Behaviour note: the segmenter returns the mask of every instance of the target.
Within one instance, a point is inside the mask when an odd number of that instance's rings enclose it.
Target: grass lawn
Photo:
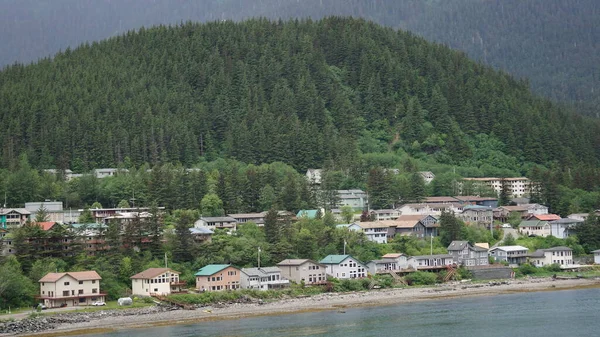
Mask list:
[[[105,310],[111,310],[115,309],[122,310],[126,309],[146,307],[156,305],[153,303],[146,303],[142,301],[134,301],[132,305],[126,306],[119,306],[118,301],[108,301],[105,306],[91,306],[77,307],[71,312],[89,312]]]

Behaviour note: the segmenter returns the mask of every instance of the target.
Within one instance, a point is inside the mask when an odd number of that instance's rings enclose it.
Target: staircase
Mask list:
[[[452,267],[454,266],[449,265],[447,267],[446,265],[447,271],[447,273],[444,278],[444,282],[447,282],[455,276],[457,272],[457,268]]]
[[[405,285],[407,284],[406,281],[395,272],[391,270],[388,270],[387,273],[391,275],[395,282],[399,284],[403,284]]]
[[[153,297],[162,302],[165,302],[171,304],[171,305],[179,307],[186,310],[194,310],[196,309],[193,305],[181,303],[173,300],[161,295],[150,295]]]

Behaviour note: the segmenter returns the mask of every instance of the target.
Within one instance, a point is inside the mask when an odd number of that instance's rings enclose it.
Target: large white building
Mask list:
[[[525,177],[500,178],[494,177],[485,177],[483,178],[463,178],[464,181],[471,181],[475,183],[481,183],[486,185],[493,189],[499,195],[502,189],[502,185],[504,184],[508,190],[510,196],[517,198],[525,196],[529,196],[531,193],[531,183],[529,179]]]
[[[40,295],[36,297],[43,301],[44,305],[50,308],[64,306],[73,306],[90,305],[97,301],[105,302],[106,293],[101,293],[100,284],[101,278],[96,271],[82,271],[80,272],[49,273],[39,280],[40,286]]]
[[[180,281],[179,277],[180,273],[169,268],[150,268],[131,277],[132,283],[132,295],[147,296],[158,295],[162,296],[171,294],[172,293],[182,292],[185,286],[185,282]]]
[[[319,263],[326,266],[326,273],[332,277],[340,279],[346,279],[363,278],[367,276],[367,267],[361,262],[350,255],[329,255],[320,261]]]

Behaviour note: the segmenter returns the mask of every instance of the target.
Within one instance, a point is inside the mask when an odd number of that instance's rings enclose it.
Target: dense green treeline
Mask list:
[[[361,17],[392,28],[401,28],[465,52],[471,57],[499,69],[503,69],[518,77],[528,78],[535,91],[562,102],[574,103],[580,112],[596,116],[599,112],[597,64],[599,60],[599,29],[597,24],[600,14],[595,0],[564,1],[560,0],[514,0],[494,1],[472,0],[400,0],[267,0],[255,1],[233,0],[180,1],[175,4],[167,0],[130,0],[126,2],[99,2],[84,4],[77,0],[57,0],[45,3],[31,0],[5,0],[0,6],[0,30],[11,33],[0,36],[0,44],[6,47],[0,50],[0,67],[15,62],[27,63],[88,41],[97,41],[135,29],[163,24],[175,24],[186,21],[203,22],[219,20],[241,20],[256,17],[274,19],[305,18],[320,19],[331,15]]]
[[[499,142],[499,151],[521,164],[529,162],[575,167],[583,163],[596,164],[600,155],[600,127],[597,122],[570,114],[531,94],[525,84],[469,60],[463,55],[404,32],[398,32],[356,19],[329,18],[321,21],[269,22],[265,20],[253,20],[242,23],[225,22],[145,29],[59,54],[52,60],[44,60],[34,65],[9,67],[0,73],[0,121],[5,127],[1,137],[2,163],[7,168],[15,164],[20,153],[27,153],[33,167],[69,168],[81,173],[95,167],[111,167],[129,159],[134,165],[178,162],[188,167],[203,158],[231,157],[247,163],[284,162],[299,170],[335,163],[338,168],[347,168],[359,153],[404,151],[416,156],[431,155],[441,163],[458,164],[473,157],[477,135],[486,133]]]

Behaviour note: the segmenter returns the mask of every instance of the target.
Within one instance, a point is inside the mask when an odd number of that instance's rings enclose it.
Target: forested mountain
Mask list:
[[[475,0],[271,0],[250,1],[242,0],[130,0],[126,1],[54,0],[50,1],[28,0],[5,0],[0,3],[0,31],[6,33],[0,35],[0,65],[16,62],[27,62],[50,55],[69,46],[73,48],[83,42],[99,40],[124,33],[129,30],[160,24],[178,24],[184,21],[210,21],[228,19],[238,20],[259,16],[278,18],[310,17],[318,19],[329,15],[362,17],[387,26],[410,30],[429,39],[447,44],[468,53],[471,57],[520,77],[529,78],[535,91],[556,100],[575,103],[580,112],[597,116],[600,111],[600,99],[597,93],[600,86],[600,78],[597,66],[600,62],[600,7],[595,0],[566,1],[562,0],[509,0],[497,1]]]
[[[488,161],[498,168],[529,162],[544,164],[555,162],[564,167],[597,164],[600,158],[600,122],[565,112],[530,93],[527,84],[469,60],[465,55],[426,41],[412,34],[385,28],[361,20],[334,18],[317,21],[271,22],[257,19],[238,24],[230,21],[144,29],[98,43],[88,44],[29,66],[15,65],[0,72],[0,87],[2,166],[7,167],[16,162],[19,154],[26,153],[34,167],[70,168],[81,173],[95,167],[112,167],[125,160],[137,165],[143,163],[180,162],[187,166],[197,163],[201,157],[209,160],[220,157],[234,158],[247,163],[285,162],[300,170],[334,164],[337,168],[349,166],[358,153],[405,151],[416,157],[427,155],[441,163],[460,164],[469,160]],[[482,141],[481,134],[490,135],[489,141]]]

